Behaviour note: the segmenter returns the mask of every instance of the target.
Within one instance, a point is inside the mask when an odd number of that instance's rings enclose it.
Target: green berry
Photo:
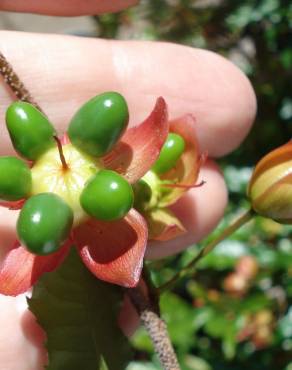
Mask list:
[[[15,157],[6,156],[0,158],[0,199],[8,201],[14,201],[22,199],[28,197],[31,191],[32,185],[32,178],[30,169],[25,162]]]
[[[151,200],[152,192],[150,185],[145,181],[141,179],[133,185],[134,197],[134,208],[138,210],[138,211],[142,213],[146,210],[147,206]]]
[[[77,112],[72,119],[69,127],[68,134],[72,144],[84,152],[93,156],[99,157],[104,155],[111,150],[126,129],[129,118],[128,107],[124,98],[119,94],[115,92],[107,92],[93,98],[83,105]]]
[[[133,203],[133,191],[131,185],[121,176],[114,171],[106,170],[101,170],[88,182],[81,195],[80,200],[81,205],[88,214],[96,219],[108,221],[116,220],[124,217],[132,207]]]
[[[54,137],[55,131],[51,124],[43,114],[31,104],[24,102],[14,102],[8,107],[6,114],[6,122],[12,143],[16,151],[22,156],[30,160],[35,160],[38,158],[51,147],[55,145]]]
[[[31,252],[38,255],[46,255],[54,252],[58,250],[69,235],[73,221],[73,213],[70,207],[57,195],[53,193],[41,193],[30,198],[24,205],[20,213],[17,224],[17,232],[20,240],[27,248]]]
[[[185,142],[183,138],[178,134],[170,133],[167,138],[166,142],[164,144],[160,153],[159,157],[152,168],[157,174],[162,174],[170,170],[174,167],[184,151],[185,147]]]

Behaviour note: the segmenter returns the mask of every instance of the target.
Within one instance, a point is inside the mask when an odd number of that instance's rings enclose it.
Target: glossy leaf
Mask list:
[[[122,297],[122,291],[114,286],[99,281],[86,269],[74,248],[60,268],[42,278],[34,288],[32,298],[28,300],[30,308],[45,331],[47,336],[48,363],[47,370],[78,370],[82,369],[91,370],[119,370],[124,369],[131,358],[131,353],[128,342],[121,332],[117,325],[117,317]]]

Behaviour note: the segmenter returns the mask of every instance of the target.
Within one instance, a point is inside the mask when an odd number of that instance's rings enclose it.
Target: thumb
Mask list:
[[[105,0],[65,0],[61,1],[57,0],[45,0],[41,1],[37,0],[0,0],[0,10],[20,12],[26,12],[51,15],[68,16],[77,16],[84,15],[108,13],[120,11],[137,3],[137,0],[111,0],[113,1]]]
[[[0,357],[1,369],[18,370],[38,370],[43,369],[43,367],[46,362],[46,354],[43,345],[45,339],[44,334],[41,329],[37,324],[35,319],[31,313],[27,309],[26,299],[24,295],[16,297],[8,297],[0,295],[0,308],[1,312],[0,321],[1,328],[0,337]]]

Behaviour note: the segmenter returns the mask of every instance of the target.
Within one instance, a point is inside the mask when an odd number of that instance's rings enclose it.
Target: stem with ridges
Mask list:
[[[151,290],[145,294],[139,284],[136,288],[126,290],[130,298],[140,317],[141,321],[152,341],[156,353],[164,370],[181,370],[168,333],[166,323],[160,318],[155,302],[152,302],[151,295]]]
[[[232,234],[243,225],[252,219],[254,213],[252,209],[250,209],[243,214],[237,219],[229,226],[222,231],[219,235],[204,247],[200,251],[193,259],[167,282],[158,288],[160,293],[170,289],[174,286],[180,281],[188,275],[194,273],[194,268],[199,261],[208,254],[213,251],[216,246],[222,241],[224,240]]]

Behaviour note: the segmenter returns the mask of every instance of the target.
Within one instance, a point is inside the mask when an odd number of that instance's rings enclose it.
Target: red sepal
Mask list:
[[[153,240],[162,241],[168,241],[174,239],[179,236],[184,234],[186,232],[185,229],[182,229],[178,227],[178,226],[174,224],[175,225],[167,225],[163,231],[162,230],[161,234],[153,238]]]
[[[175,215],[167,208],[163,209],[158,208],[150,211],[145,217],[147,221],[149,233],[149,240],[167,241],[175,238],[180,235],[185,234],[186,230],[183,225]]]
[[[27,199],[20,199],[22,200],[14,201],[0,201],[0,207],[4,207],[9,209],[12,210],[20,210],[23,206],[26,200]]]
[[[66,243],[56,252],[47,256],[38,256],[31,253],[17,241],[16,241],[14,246],[8,251],[3,261],[0,265],[0,294],[12,296],[16,296],[29,290],[31,287],[43,273],[52,271],[62,263],[68,252],[71,244]]]
[[[73,239],[78,248],[81,258],[89,270],[98,278],[105,281],[126,287],[134,287],[138,283],[142,269],[148,234],[146,223],[141,215],[133,209],[124,218],[118,221],[106,222],[91,219],[73,230]]]
[[[167,106],[164,99],[161,97],[157,99],[155,107],[147,119],[138,126],[133,127],[126,131],[120,142],[116,145],[112,151],[103,158],[103,161],[106,168],[114,170],[125,176],[130,183],[134,183],[144,175],[152,166],[158,157],[161,149],[167,137],[168,133]]]

